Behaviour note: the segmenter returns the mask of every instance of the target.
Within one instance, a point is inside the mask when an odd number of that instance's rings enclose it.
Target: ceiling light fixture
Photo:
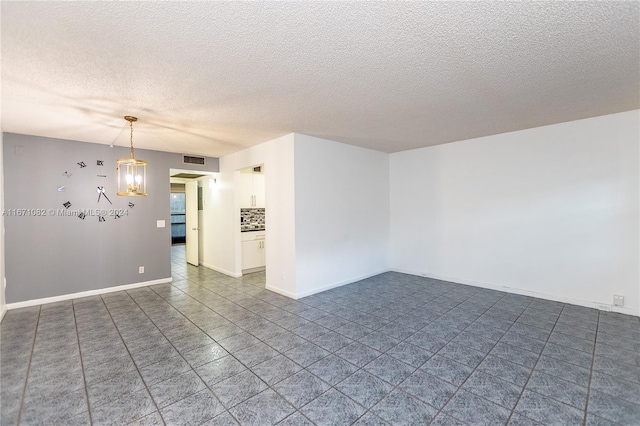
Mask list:
[[[128,121],[130,125],[130,158],[122,158],[117,160],[117,181],[118,188],[117,195],[122,196],[146,196],[146,172],[147,162],[142,160],[137,160],[134,158],[133,135],[133,122],[137,121],[137,118],[133,116],[125,116],[124,119]]]

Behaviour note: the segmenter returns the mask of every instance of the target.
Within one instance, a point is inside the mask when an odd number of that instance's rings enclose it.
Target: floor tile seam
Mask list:
[[[629,352],[635,352],[640,353],[640,343],[634,344],[636,343],[628,343],[620,340],[616,342],[600,343],[610,346],[614,346],[617,344],[623,350]]]
[[[18,411],[17,423],[19,426],[23,412],[26,393],[31,366],[37,333],[40,320],[40,316],[42,308],[42,305],[39,305],[38,313],[36,322],[35,329],[32,341],[31,348],[28,365],[26,372],[22,394],[20,399],[20,403]]]
[[[201,302],[197,299],[180,289],[179,290],[186,294],[190,297],[195,300],[202,305],[213,312],[217,315],[219,315],[227,321],[239,327],[244,331],[250,333],[250,332],[243,328],[239,326],[233,321],[227,318],[222,314],[209,307]],[[167,301],[167,303],[173,307],[175,309],[188,320],[206,334],[208,335],[209,334],[190,320],[192,319],[189,319],[187,315],[186,315],[182,312],[176,308],[171,303]],[[260,316],[260,318],[264,319],[264,320],[269,322],[273,325],[280,327],[278,324],[254,312],[249,310],[251,312],[256,315]],[[231,303],[237,304],[236,305],[243,309],[247,309],[243,307],[228,299]],[[279,309],[283,309],[273,305],[271,305]],[[158,296],[162,298],[163,297],[158,294]],[[207,291],[211,291],[209,290],[205,288]],[[213,340],[217,342],[216,340],[212,338]],[[253,336],[256,337],[257,339],[257,336]],[[151,289],[152,291],[154,290],[152,289]],[[220,296],[223,297],[225,296]],[[264,302],[267,303],[269,302]]]
[[[404,390],[401,386],[410,376],[406,378],[400,383],[396,386],[402,391],[408,394],[426,404],[437,409],[437,412],[434,418],[438,416],[442,412],[444,408],[457,393],[461,390],[463,385],[466,381],[459,386],[456,385],[427,371],[418,369],[415,371],[419,370],[425,374],[444,382],[456,388],[451,397],[449,397],[445,403],[439,408],[436,407],[423,400],[422,398],[408,391]],[[459,421],[460,419],[455,418]],[[470,375],[474,373],[472,372]]]
[[[81,368],[84,386],[84,391],[86,400],[86,404],[89,417],[90,424],[93,424],[90,402],[88,392],[88,386],[85,373],[84,363],[82,355],[82,349],[80,346],[80,339],[78,331],[78,321],[75,310],[75,306],[72,299],[71,303],[73,311],[74,319],[74,323],[76,331],[76,341],[78,348]]]
[[[225,411],[230,412],[209,386],[198,376],[199,379],[202,380],[205,386],[204,388],[183,397],[171,402],[170,404],[165,405],[161,407],[156,404],[158,414],[159,414],[164,424],[166,425],[162,411],[169,407],[187,399],[205,390],[211,392],[214,398],[218,401]],[[217,414],[211,418],[205,419],[201,424],[206,422],[217,416]],[[163,382],[172,379],[170,378],[160,382],[154,383],[152,386]],[[155,400],[151,394],[151,391],[149,393],[155,405]],[[186,372],[178,374],[181,375],[186,374]],[[177,377],[176,375],[172,377]],[[197,373],[193,372],[197,375]]]
[[[191,279],[186,279],[204,290],[216,295],[216,296],[221,297],[230,302],[236,303],[222,295],[219,294],[201,285],[199,281],[197,282]],[[178,290],[187,296],[193,299],[202,305],[218,314],[217,312],[216,312],[184,290],[170,283],[170,285]],[[147,287],[163,300],[177,310],[164,296],[154,290],[152,285],[148,286]],[[224,284],[220,284],[226,287],[229,287]]]
[[[575,322],[571,321],[571,322],[562,321],[561,323],[560,321],[561,328],[568,327],[573,327],[577,328],[586,332],[596,333],[597,326],[597,322],[595,328],[592,329],[583,325],[584,323],[576,321]]]
[[[306,339],[305,338],[305,340],[306,340]]]
[[[600,354],[596,354],[594,348],[593,361],[594,359],[594,362],[596,357],[605,358],[619,364],[622,364],[623,367],[627,367],[631,370],[637,370],[639,374],[640,372],[640,364],[636,365],[631,364],[619,359],[613,358],[608,355]],[[636,356],[640,357],[640,352]],[[596,369],[595,371],[600,371]],[[639,357],[639,361],[640,363],[640,359]]]
[[[627,314],[620,314],[622,315],[626,315],[625,319],[626,318],[631,318],[619,321],[611,321],[606,319],[600,318],[603,324],[607,326],[606,328],[616,327],[622,328],[629,331],[636,331],[640,324],[640,317],[638,316]]]
[[[588,368],[576,363],[571,360],[562,359],[558,356],[557,356],[553,354],[546,353],[545,355],[544,350],[540,354],[558,361],[564,362],[571,365],[585,369],[589,369]],[[593,364],[594,359],[592,354],[591,364]],[[576,351],[581,352],[588,355],[588,353],[576,350]],[[545,347],[546,349],[546,344]],[[571,349],[573,348],[568,348]]]
[[[242,424],[239,420],[230,410],[254,397],[268,390],[270,390],[273,392],[295,410],[292,413],[287,416],[288,417],[296,412],[300,412],[300,409],[296,407],[291,403],[284,397],[274,388],[275,384],[273,386],[265,382],[256,374],[250,369],[248,369],[251,373],[257,376],[262,382],[266,384],[267,388],[266,388],[254,395],[246,399],[239,402],[234,405],[227,408],[227,406],[218,398],[216,393],[212,388],[215,384],[214,385],[210,385],[208,384],[201,378],[207,388],[214,396],[231,416],[236,420],[238,424]],[[234,377],[240,374],[241,373],[237,373],[228,378]],[[282,381],[286,380],[288,377],[278,382],[279,383]],[[306,417],[301,411],[300,414],[302,414],[306,419]],[[301,371],[305,370],[303,367],[303,369],[299,371]],[[281,419],[280,422],[283,420],[285,419]],[[216,384],[221,382],[221,381],[216,383]],[[297,374],[297,371],[296,373],[293,374]],[[313,373],[308,372],[311,374]],[[196,374],[198,374],[197,371]],[[316,377],[315,374],[314,377]]]
[[[369,414],[376,417],[376,419],[380,419],[385,425],[391,425],[390,423],[383,419],[377,414],[373,411],[373,407],[376,405],[381,401],[389,395],[386,395],[386,396],[376,402],[373,406],[369,408],[365,408],[365,410],[361,416],[360,416],[352,422],[349,424],[351,425],[355,424],[357,421]],[[361,406],[363,405],[358,404]],[[316,423],[311,422],[314,424]]]
[[[329,386],[329,388],[321,394],[311,400],[299,408],[295,409],[299,411],[304,407],[312,402],[316,399],[330,390],[335,390],[359,406],[364,408],[365,412],[358,419],[368,412],[373,406],[369,408],[365,407],[361,404],[352,398],[341,391],[335,386],[337,386],[349,378],[357,373],[361,370],[370,375],[391,385],[392,389],[383,397],[379,400],[374,403],[374,405],[380,401],[385,398],[396,389],[400,385],[394,385],[363,369],[368,363],[361,367],[354,364],[347,360],[343,358],[338,356],[342,360],[343,360],[356,367],[355,371],[334,385],[333,385],[322,378],[318,376],[307,368],[317,363],[328,357],[325,357],[313,363],[306,367],[302,366],[294,361],[290,360],[303,368],[302,369],[288,377],[283,379],[272,385],[269,385],[278,395],[282,397],[274,388],[274,386],[280,383],[298,373],[302,371],[306,371],[306,372]],[[374,360],[380,357],[382,354],[374,359]],[[281,354],[285,357],[287,355]]]
[[[616,322],[629,323],[634,322],[638,323],[639,326],[640,324],[640,317],[637,317],[626,314],[614,312],[608,312],[608,315],[605,316],[605,322],[609,323],[610,322]]]
[[[334,385],[329,383],[304,367],[303,370],[312,375],[323,382],[329,386],[329,388],[316,397],[310,401],[301,406],[298,410],[302,412],[302,409],[333,389],[334,390],[342,395],[358,406],[363,408],[364,412],[356,419],[351,424],[355,423],[359,419],[372,409],[376,404],[390,395],[397,387],[396,386],[391,390],[383,397],[375,402],[370,408],[364,406],[348,395],[341,391],[336,387],[338,385],[359,371],[362,370],[369,374],[371,374],[359,366],[358,369],[348,376],[339,382]],[[378,378],[377,376],[373,375],[374,377]]]
[[[482,325],[484,327],[489,328],[493,330],[496,330],[496,332],[502,332],[501,338],[508,330],[503,330],[499,328],[492,326],[493,325],[479,324]],[[477,317],[479,318],[477,319],[462,330],[462,331],[466,331],[472,326],[477,323],[478,319],[481,317]],[[484,315],[484,313],[480,316]]]
[[[513,344],[505,342],[499,341],[498,341],[494,347],[492,348],[492,352],[498,344],[505,345],[515,348],[519,350],[525,351],[537,357],[542,354],[543,350],[540,351],[540,353],[537,353],[528,349],[519,347]],[[490,354],[494,356],[513,363],[521,366],[526,368],[530,368],[528,366],[517,363],[514,361],[505,357],[504,355],[500,354]]]
[[[555,328],[555,324],[554,326],[550,328],[540,327],[534,324],[530,324],[525,322],[517,322],[517,319],[510,328],[509,326],[509,330],[511,330],[515,324],[521,327],[528,327],[534,330],[539,330],[544,333],[548,335],[552,333]],[[519,333],[523,334],[522,332]]]
[[[248,368],[244,369],[246,370],[241,371],[215,383],[210,385],[205,382],[203,378],[199,376],[197,372],[194,371],[197,376],[202,380],[206,387],[216,398],[224,408],[225,410],[230,412],[231,409],[245,402],[255,396],[263,392],[268,389],[276,390],[271,388],[273,387],[268,384],[257,375],[253,371]],[[229,406],[222,401],[215,389],[215,386],[227,380],[232,379],[236,377],[245,372],[248,371],[257,377],[263,383],[267,386],[266,388],[253,395],[250,396]],[[192,395],[187,396],[187,397],[180,399],[180,401],[187,398]],[[171,404],[172,406],[175,402]]]
[[[194,323],[191,319],[165,299],[151,288],[153,286],[146,286],[153,292],[181,315],[192,324],[201,331],[211,338],[214,342],[218,343],[218,341],[212,337],[203,329],[199,326]],[[223,315],[208,307],[198,300],[187,294],[190,298],[191,297],[206,308],[210,310],[217,315],[221,316],[223,318],[227,321],[235,325],[235,322],[228,319]],[[143,308],[139,306],[137,302],[136,303],[154,325],[171,344],[171,342],[162,331],[149,316],[144,310]],[[135,299],[129,295],[134,301]],[[181,289],[177,289],[181,291]]]
[[[214,396],[214,397],[221,403],[219,404],[226,408],[224,409],[230,413],[234,419],[240,423],[230,411],[235,405],[232,407],[227,408],[227,407],[218,397],[215,392],[212,388],[214,385],[219,383],[223,381],[236,376],[244,372],[244,370],[234,374],[224,379],[217,382],[212,385],[209,385],[201,375],[196,370],[196,368],[191,367],[191,364],[186,360],[182,354],[178,351],[180,355],[185,361],[189,366],[189,367],[204,384],[208,390],[212,392]],[[252,372],[250,373],[254,375],[259,378],[258,379],[264,383],[270,388],[271,388],[271,386],[265,382],[262,378],[253,372],[254,371],[239,359],[236,357],[232,351],[228,350],[223,346],[216,340],[209,336],[214,342],[224,349],[227,353],[228,354],[222,357],[222,358],[218,358],[218,360],[227,357],[228,356],[229,356],[235,360],[243,366],[247,371]],[[263,343],[270,347],[267,343],[259,339],[258,338],[259,341],[254,344],[241,349],[234,351],[237,352],[249,348],[258,344],[259,343]],[[197,367],[198,368],[202,367],[213,362],[216,362],[217,360],[214,360],[209,362],[208,362]],[[274,350],[288,359],[289,359],[288,357],[276,349],[272,348]],[[295,363],[295,361],[291,360],[291,359],[289,360]],[[188,398],[190,395],[182,399]],[[266,360],[262,362],[265,362],[270,360]],[[268,358],[271,359],[276,357],[271,357],[273,358]],[[232,324],[234,324],[235,325],[236,324],[232,322]],[[258,365],[262,364],[261,362],[260,364],[256,364]],[[258,392],[260,393],[264,392],[263,390],[262,392]],[[173,348],[177,350],[175,347]],[[296,365],[300,365],[298,364],[296,363]],[[254,337],[256,336],[251,335]],[[236,404],[237,405],[241,403]],[[234,336],[229,336],[232,337]],[[220,339],[223,340],[225,339]]]
[[[475,396],[480,397],[480,398],[493,404],[495,404],[509,411],[510,411],[514,410],[515,406],[513,408],[509,408],[502,405],[493,401],[489,400],[485,398],[481,395],[479,395],[474,392],[470,390],[466,390],[468,391],[475,395]],[[579,408],[558,400],[547,395],[541,394],[530,389],[528,389],[529,391],[537,393],[547,398],[549,398],[560,403],[568,406],[574,408],[579,409]],[[478,370],[481,371],[483,373],[496,378],[500,380],[505,380],[501,378],[490,373],[486,372],[482,370]],[[400,389],[412,396],[415,397],[423,402],[427,403],[419,397],[409,392],[402,389]],[[491,350],[493,349],[498,342],[497,341],[489,352],[487,352],[483,358],[483,360],[489,355],[491,354]],[[469,377],[476,371],[478,366],[483,362],[481,361],[473,370],[469,376]],[[452,359],[443,354],[440,354],[440,356],[442,356],[455,362],[459,362],[457,361]],[[411,374],[415,373],[421,366],[425,364],[428,360],[422,363],[420,367],[416,368]],[[363,368],[367,366],[366,365],[357,369],[357,371],[361,370],[361,369],[368,373],[368,371]],[[460,343],[460,345],[464,346],[471,349],[475,349],[468,346],[463,343]],[[395,390],[395,387],[401,386],[400,385],[407,379],[405,378],[401,383],[396,386],[395,386],[393,390],[391,391]],[[443,380],[448,383],[452,384],[453,386],[457,386],[454,384],[446,381],[446,380],[438,378],[438,379]],[[460,390],[466,381],[461,385],[457,388]],[[502,359],[506,359],[496,355],[491,355]],[[519,385],[506,381],[509,383],[515,385],[513,386],[517,386]],[[371,362],[372,362],[376,359],[378,359],[381,355],[372,360]],[[393,385],[385,380],[380,378],[382,380],[392,385],[393,387]],[[529,352],[532,354],[536,354],[534,352],[528,351]],[[524,387],[523,385],[523,391],[526,387],[526,383]],[[439,354],[439,352],[437,352],[433,355]],[[386,351],[382,353],[382,354],[386,354]],[[427,372],[425,373],[429,374],[433,376],[433,375]],[[541,353],[537,356],[541,356],[542,352]],[[532,366],[532,371],[535,366],[535,364],[533,368]],[[310,370],[309,373],[313,374]],[[521,366],[527,368],[529,367],[523,366]],[[401,362],[404,362],[400,360],[398,360]],[[517,413],[521,415],[523,414],[519,413]],[[338,385],[339,383],[335,384]],[[306,368],[307,367],[303,368],[306,369]],[[355,372],[353,373],[354,375],[355,373]],[[342,382],[341,380],[340,384]],[[368,362],[367,365],[369,364]],[[572,383],[574,382],[569,382]],[[511,346],[513,346],[512,344]],[[375,349],[374,347],[373,349]],[[525,348],[524,350],[526,350]],[[508,359],[507,361],[509,361]],[[464,363],[463,365],[465,365]],[[519,365],[518,363],[517,365]],[[436,377],[435,375],[434,377]],[[553,377],[555,377],[554,375]],[[315,377],[315,374],[314,375]],[[527,381],[528,383],[528,380]],[[457,391],[456,392],[457,394]],[[445,404],[446,406],[446,403]],[[517,406],[517,403],[516,404]]]
[[[507,408],[502,405],[490,400],[486,398],[482,395],[478,395],[474,392],[463,387],[468,380],[476,371],[480,371],[481,373],[486,374],[504,381],[506,380],[500,378],[494,375],[489,373],[482,370],[478,370],[478,368],[482,363],[490,354],[490,353],[498,342],[496,342],[488,352],[484,356],[480,362],[476,365],[465,379],[459,386],[445,380],[436,376],[437,378],[458,387],[454,393],[442,406],[439,410],[438,414],[442,412],[446,406],[457,394],[460,390],[464,390],[492,404],[494,404],[507,410],[510,414],[505,423],[506,425],[508,423],[515,407],[517,405],[517,401],[513,408]],[[449,358],[444,355],[440,355],[446,358],[463,365],[467,365],[458,362]],[[445,413],[459,420],[456,416],[446,412]],[[509,383],[514,384],[512,383],[507,381]]]
[[[551,396],[545,394],[533,389],[525,387],[524,390],[528,391],[529,392],[534,393],[545,398],[550,399],[557,403],[561,404],[572,409],[582,412],[585,412],[583,419],[586,419],[586,411],[583,409],[579,407],[577,407],[571,404],[557,399]],[[524,414],[520,412],[516,411],[515,410],[515,405],[513,411],[523,416],[529,418]]]
[[[588,318],[570,317],[565,317],[561,316],[559,320],[559,325],[562,327],[575,327],[585,331],[591,332],[595,332],[597,325],[597,319],[592,323]]]
[[[365,409],[365,411],[358,419],[370,412],[377,417],[379,417],[376,413],[372,411],[375,406],[383,400],[391,395],[396,390],[400,392],[404,393],[426,405],[438,411],[436,413],[433,417],[432,421],[436,418],[440,411],[440,410],[418,397],[404,390],[401,386],[404,382],[422,367],[428,360],[423,362],[419,367],[415,367],[400,360],[398,361],[411,366],[414,370],[404,378],[396,385],[395,385],[372,373],[364,369],[367,365],[379,358],[383,355],[386,355],[386,351],[373,360],[361,367],[345,378],[331,387],[345,396],[357,404]],[[392,387],[384,396],[376,401],[372,406],[368,408],[359,403],[335,387],[342,383],[350,377],[355,374],[361,370],[377,379],[378,379],[388,384]],[[309,374],[313,374],[310,370]],[[383,419],[385,422],[387,421]],[[318,379],[322,380],[321,378]]]
[[[601,347],[608,347],[615,348],[622,351],[627,352],[637,357],[639,357],[638,359],[640,360],[640,354],[639,356],[640,351],[636,351],[624,348],[625,347],[618,347],[611,343],[597,342],[597,336],[596,338],[596,347],[600,346]],[[638,344],[640,348],[640,340]]]
[[[573,339],[576,339],[587,342],[592,342],[595,346],[596,336],[592,339],[586,339],[568,334],[562,331],[558,331],[552,330],[550,334],[550,336],[554,334],[554,332],[561,335],[569,337]],[[560,343],[550,342],[553,343],[558,344]],[[581,350],[580,350],[582,352],[586,352]],[[580,349],[575,349],[578,350]]]
[[[541,359],[544,349],[549,342],[549,340],[553,331],[553,327],[551,332],[547,338],[541,351],[531,369],[526,381],[523,386],[519,396],[515,403],[507,422],[508,423],[513,415],[513,413],[517,413],[523,416],[523,414],[515,411],[521,399],[534,372],[536,367]],[[563,304],[563,307],[558,317],[559,318],[566,305]],[[585,415],[585,419],[583,422],[587,420]],[[556,323],[557,324],[558,319]],[[554,327],[555,329],[555,323]]]
[[[158,331],[171,345],[179,354],[180,352],[175,347],[172,342],[166,335],[163,331],[153,320],[131,295],[128,296],[135,302],[137,306],[144,314],[154,326]],[[181,312],[168,302],[165,302],[184,317],[192,324],[196,327],[201,331],[206,334],[207,333],[195,324],[187,317]],[[218,342],[212,338],[216,343]],[[172,328],[166,330],[172,330]],[[146,287],[151,287],[150,285]],[[133,340],[138,340],[137,338]],[[158,297],[162,297],[158,295]]]
[[[463,341],[453,341],[462,333],[466,331],[464,330],[460,332],[449,342],[446,344],[453,343],[458,344],[464,346],[469,349],[479,352],[481,352],[481,350],[473,347],[470,345]],[[489,351],[493,350],[495,346],[499,343],[501,338],[498,339],[494,341],[491,339],[479,333],[476,335],[483,339],[489,343],[492,343],[491,349]]]
[[[135,370],[138,374],[153,404],[161,418],[164,424],[166,424],[157,404],[151,393],[150,389],[143,377],[140,370],[135,362],[131,353],[120,333],[120,332],[112,317],[107,304],[101,296],[101,298],[117,331],[126,349],[135,368]],[[146,313],[131,296],[128,292],[125,291],[128,297],[132,299],[136,305],[145,315],[151,322],[151,320]],[[122,395],[117,398],[116,399],[122,398]],[[137,420],[136,418],[131,421]],[[153,325],[155,325],[152,320]]]
[[[593,376],[594,367],[595,359],[595,355],[598,337],[598,331],[600,323],[600,312],[598,312],[598,322],[596,326],[596,335],[594,339],[593,351],[591,355],[592,356],[591,360],[591,364],[589,372],[589,378],[587,386],[587,390],[586,401],[584,411],[584,415],[583,426],[586,426],[591,390],[591,384]]]
[[[447,342],[433,354],[435,355],[436,354],[455,339],[456,338],[464,331],[460,330],[457,330],[456,328],[457,333],[455,336],[449,339],[443,339]],[[414,344],[410,342],[406,343],[411,344],[419,348],[428,352],[433,352],[420,346]],[[412,335],[403,340],[405,342],[412,336],[419,332],[425,330],[423,329],[427,327],[427,325]],[[422,365],[418,367],[419,369]],[[429,359],[432,358],[431,356]]]
[[[276,423],[276,426],[280,424],[290,417],[294,416],[296,413],[298,414],[308,421],[313,425],[317,424],[312,421],[303,413],[298,409],[294,407],[295,411],[291,413]],[[238,420],[238,424],[242,424],[239,422]]]
[[[490,351],[486,353],[482,360],[476,366],[467,377],[459,386],[438,377],[438,379],[443,380],[448,383],[452,384],[452,385],[457,387],[457,389],[454,393],[442,406],[438,411],[438,413],[436,413],[436,418],[440,413],[444,413],[444,408],[462,388],[467,381],[469,377],[471,377],[475,371],[476,372],[481,363],[485,360],[491,351],[500,340],[493,345],[493,346]],[[451,359],[444,355],[440,355],[448,359]],[[512,413],[512,409],[507,410],[511,413]],[[507,420],[507,422],[508,422],[511,416],[511,414]],[[488,374],[481,370],[478,370],[486,374]],[[456,416],[451,416],[459,420]],[[513,324],[518,319],[516,318],[517,319],[512,322]],[[479,396],[472,392],[471,393],[477,396]],[[423,365],[428,361],[427,359]],[[519,319],[519,316],[523,314],[521,313],[518,317]],[[447,413],[445,414],[449,415],[451,414]],[[451,361],[458,362],[454,360],[453,360]],[[494,402],[490,401],[488,401],[492,403]],[[488,311],[490,308],[486,310]],[[437,354],[439,351],[435,353]],[[467,345],[462,345],[465,346]],[[461,364],[464,365],[466,364]],[[495,404],[498,405],[500,404]]]
[[[220,283],[222,285],[229,288],[247,295],[250,297],[280,309],[278,306],[274,305],[267,301],[258,298],[244,291],[236,289],[226,284]],[[192,281],[192,282],[205,290],[217,295],[243,308],[243,309],[247,309],[236,303],[232,300],[203,286],[198,282]],[[202,304],[203,303],[196,299],[188,293],[181,289],[177,287],[176,288],[195,300]]]
[[[598,389],[593,389],[596,391],[600,393],[602,393],[613,398],[619,399],[626,402],[631,404],[640,406],[640,400],[639,402],[631,401],[617,395],[614,395],[610,392],[606,390]],[[630,382],[621,378],[604,373],[600,372],[596,370],[595,372],[610,377],[618,382],[622,382],[637,386],[640,390],[640,383],[636,383]]]

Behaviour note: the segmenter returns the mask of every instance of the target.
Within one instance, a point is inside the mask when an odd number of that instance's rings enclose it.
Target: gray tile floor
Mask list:
[[[483,424],[640,425],[640,318],[396,273],[387,273],[296,301],[265,290],[263,273],[233,279],[205,268],[185,265],[183,247],[174,248],[173,283],[10,311],[1,324],[1,425],[32,424],[243,425],[368,425]]]

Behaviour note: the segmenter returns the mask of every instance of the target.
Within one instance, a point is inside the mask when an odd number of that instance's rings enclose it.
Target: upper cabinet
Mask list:
[[[265,177],[263,173],[252,173],[252,179],[254,195],[254,207],[259,208],[265,208]]]
[[[248,173],[240,172],[240,187],[239,191],[240,197],[240,208],[248,208],[253,207],[253,193],[252,174]]]
[[[263,171],[264,166],[258,166],[240,170],[240,208],[265,208],[265,179]]]

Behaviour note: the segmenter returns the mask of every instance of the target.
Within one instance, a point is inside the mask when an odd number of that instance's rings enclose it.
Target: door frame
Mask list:
[[[187,263],[195,266],[199,266],[199,232],[200,226],[198,218],[198,187],[199,185],[197,180],[193,180],[185,183],[185,208],[186,212],[185,216],[186,228],[186,257]]]

